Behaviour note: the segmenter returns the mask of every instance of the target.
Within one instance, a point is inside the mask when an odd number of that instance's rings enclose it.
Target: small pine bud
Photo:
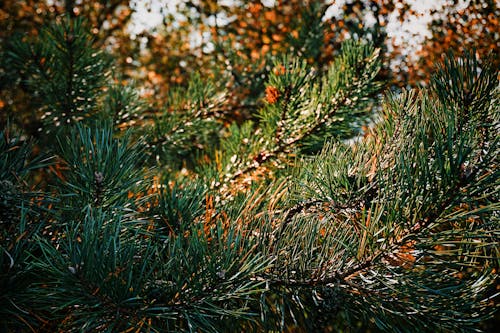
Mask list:
[[[219,277],[217,278],[224,279],[225,279],[226,272],[225,270],[221,270],[221,271],[216,272],[216,275]]]
[[[266,93],[266,100],[271,104],[273,104],[277,102],[280,96],[280,91],[276,88],[272,86],[268,86],[265,91]]]
[[[95,189],[94,203],[97,205],[100,205],[101,203],[103,189],[103,185],[104,177],[102,173],[96,171],[95,173],[94,171]]]
[[[102,173],[100,172],[95,172],[94,174],[96,185],[102,185],[102,183],[104,179],[104,177]]]

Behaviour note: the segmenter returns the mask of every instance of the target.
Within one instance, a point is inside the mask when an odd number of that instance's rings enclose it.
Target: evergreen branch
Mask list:
[[[282,108],[282,111],[279,119],[277,122],[277,126],[275,134],[275,140],[277,145],[280,146],[283,144],[282,139],[283,133],[284,135],[284,130],[283,125],[285,124],[286,118],[289,112],[288,107],[289,109],[289,104],[292,92],[292,86],[288,86],[284,88],[284,95],[281,108]]]
[[[35,51],[34,53],[33,46],[29,44],[29,51],[30,51],[33,62],[37,68],[38,72],[46,82],[48,84],[53,87],[54,83],[48,76],[44,67],[43,63],[45,59],[39,57],[39,56]],[[53,88],[52,87],[52,92],[55,93],[57,89]]]
[[[73,88],[74,64],[73,44],[75,36],[72,34],[74,33],[69,26],[69,30],[65,31],[66,44],[66,48],[68,59],[68,65],[66,77],[66,90],[65,95],[66,103],[65,108],[67,108],[68,112],[73,113],[75,110],[73,103],[73,97],[74,93]],[[67,6],[70,2],[72,1],[67,1]],[[71,7],[73,5],[69,5]],[[73,13],[73,11],[70,12]]]
[[[274,147],[269,147],[271,140],[263,137],[261,141],[270,143],[259,144],[264,147],[257,147],[258,151],[252,154],[246,164],[235,171],[224,176],[223,182],[214,187],[218,189],[224,184],[231,184],[243,175],[247,175],[259,169],[262,164],[284,158],[298,148],[305,145],[308,140],[319,134],[340,110],[354,108],[372,90],[376,90],[377,84],[371,81],[378,69],[378,52],[363,46],[346,44],[344,53],[330,70],[329,75],[324,77],[320,90],[312,82],[314,75],[306,72],[305,64],[296,62],[290,65],[290,70],[278,64],[278,69],[270,76],[269,87],[279,90],[278,103],[273,98],[267,102],[271,104],[261,112],[263,126],[268,126],[269,135],[274,136]],[[343,67],[349,66],[356,76],[345,82],[335,77],[335,71]],[[303,119],[296,109],[306,108],[305,113],[320,112],[316,115],[311,115]],[[294,129],[292,124],[287,125],[286,118],[292,119],[299,129]],[[291,132],[291,137],[284,139],[286,128]],[[353,60],[349,59],[351,55],[361,58]],[[318,97],[312,94],[321,94],[326,96]],[[326,105],[322,111],[322,102]]]
[[[296,137],[286,141],[280,148],[281,151],[285,151],[289,147],[294,145],[317,132],[321,127],[327,123],[329,117],[333,116],[346,102],[349,98],[349,96],[343,94],[341,99],[337,101],[336,99],[333,106],[325,117],[312,124],[312,126],[309,126],[304,132],[300,134]]]

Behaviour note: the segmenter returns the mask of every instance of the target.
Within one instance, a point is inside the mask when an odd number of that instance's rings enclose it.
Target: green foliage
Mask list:
[[[23,291],[31,282],[33,278],[28,267],[28,258],[30,254],[36,252],[36,247],[33,241],[33,237],[41,232],[43,225],[44,208],[49,198],[43,199],[42,193],[33,192],[27,184],[30,175],[34,170],[45,167],[52,161],[46,155],[32,156],[32,144],[11,133],[8,128],[0,132],[0,273],[0,301],[2,305],[0,312],[0,329],[5,330],[12,325],[17,326],[16,323],[26,308],[29,298],[23,298]],[[35,318],[26,318],[25,324],[35,324]],[[33,218],[38,215],[38,219]]]
[[[274,132],[282,145],[292,146],[297,143],[301,147],[314,151],[320,148],[328,137],[348,138],[359,133],[360,127],[365,122],[371,111],[367,106],[367,102],[374,98],[381,87],[380,83],[375,80],[380,67],[377,50],[368,45],[353,41],[347,41],[342,46],[341,52],[329,68],[326,74],[318,78],[314,78],[314,72],[308,72],[305,63],[292,63],[290,68],[279,68],[270,76],[268,86],[277,88],[281,94],[278,103],[272,103],[262,110],[261,114],[264,118],[262,126],[265,131],[270,126],[278,126],[270,131]]]
[[[267,90],[267,103],[259,112],[259,121],[256,125],[249,121],[240,126],[232,125],[229,129],[229,135],[221,141],[222,156],[216,165],[219,174],[218,181],[222,187],[232,184],[241,177],[271,164],[279,168],[291,162],[293,155],[299,153],[311,153],[317,151],[330,137],[348,138],[357,133],[361,124],[365,123],[371,112],[369,106],[380,86],[374,79],[380,67],[378,60],[378,52],[370,46],[351,41],[345,43],[339,56],[329,69],[327,73],[321,76],[316,75],[314,70],[309,69],[305,61],[284,59],[276,63],[273,73],[269,76]]]
[[[143,142],[139,141],[129,144],[127,134],[122,138],[114,138],[112,129],[110,125],[103,124],[100,128],[94,129],[77,125],[70,137],[58,137],[60,156],[68,171],[61,176],[58,190],[62,198],[61,209],[73,212],[80,211],[88,206],[122,210],[134,208],[128,206],[129,201],[128,196],[129,192],[139,193],[146,186],[147,174],[140,168],[144,161],[146,156],[142,147]]]
[[[131,86],[127,86],[120,84],[115,84],[109,86],[105,96],[104,101],[102,106],[103,110],[103,119],[112,121],[114,127],[116,128],[125,127],[141,121],[145,118],[144,114],[146,108],[143,101],[141,101],[135,88]]]
[[[45,158],[30,159],[31,147],[4,133],[0,141],[1,209],[2,222],[0,268],[2,329],[7,331],[200,332],[259,331],[353,331],[365,329],[404,332],[470,332],[496,312],[498,274],[499,206],[498,72],[485,66],[479,71],[473,53],[458,61],[449,59],[438,72],[430,88],[388,96],[372,126],[352,143],[342,141],[357,135],[375,111],[380,85],[375,79],[380,67],[377,50],[363,42],[347,41],[325,74],[317,74],[303,60],[284,57],[276,63],[267,80],[266,103],[254,113],[260,117],[238,124],[220,116],[229,99],[216,85],[195,74],[187,87],[172,90],[167,109],[152,117],[131,86],[110,85],[101,74],[82,71],[76,81],[84,96],[94,96],[90,104],[78,104],[89,116],[47,139],[57,156],[49,182],[51,194],[35,193],[23,183],[34,168],[48,168]],[[45,64],[66,68],[74,54],[63,47],[79,44],[83,64],[91,49],[84,34],[69,35],[82,28],[81,21],[65,21],[43,32],[40,40],[53,39],[46,47],[40,42],[17,45],[19,56],[32,49],[46,56]],[[52,71],[45,78],[39,70],[30,84],[46,92],[43,102],[52,112],[78,109],[60,94],[68,91],[68,80]],[[37,63],[25,63],[29,70]]]
[[[321,55],[324,40],[325,23],[322,19],[328,7],[324,3],[318,2],[309,2],[304,5],[302,20],[297,37],[289,36],[291,48],[297,56],[302,57],[305,59],[314,59],[316,62]]]
[[[218,110],[224,101],[224,92],[220,93],[215,90],[215,85],[210,81],[202,80],[201,76],[194,74],[186,88],[178,87],[171,90],[166,109],[156,117],[153,126],[150,130],[148,143],[151,147],[151,151],[156,162],[165,167],[177,166],[180,159],[184,164],[189,163],[189,167],[193,167],[193,160],[199,152],[210,153],[210,148],[218,143],[217,135],[222,123],[217,121],[219,117]]]
[[[187,225],[183,233],[166,235],[158,242],[148,237],[144,221],[134,220],[119,214],[88,209],[82,219],[69,222],[62,240],[55,246],[46,240],[40,239],[39,243],[41,255],[32,259],[31,269],[44,278],[31,284],[25,297],[33,298],[32,309],[50,319],[62,322],[58,328],[67,331],[95,330],[111,332],[148,327],[158,331],[166,330],[181,331],[196,328],[209,332],[218,332],[233,327],[230,319],[253,320],[256,315],[247,311],[251,296],[260,292],[264,282],[251,278],[266,268],[267,259],[255,251],[254,242],[235,229],[223,229],[219,225],[205,233],[201,224]],[[48,295],[41,298],[35,295]]]
[[[101,88],[108,77],[110,72],[108,57],[102,52],[92,47],[92,37],[82,19],[71,20],[67,18],[63,18],[60,23],[51,25],[43,29],[35,40],[27,41],[22,36],[12,40],[7,53],[10,62],[19,72],[21,77],[31,92],[35,102],[39,105],[39,117],[43,120],[45,132],[56,132],[78,122],[88,122],[97,118],[100,112],[97,106],[102,92]]]
[[[204,206],[207,193],[206,187],[201,185],[196,183],[187,183],[180,185],[176,183],[172,186],[166,184],[161,188],[158,197],[158,204],[157,208],[159,220],[156,229],[159,235],[174,233],[183,233],[196,218],[203,215],[205,208]]]
[[[0,131],[0,223],[5,227],[5,231],[9,230],[10,226],[15,225],[18,221],[22,210],[25,214],[29,209],[34,209],[39,193],[33,192],[28,184],[30,174],[35,170],[47,167],[51,162],[51,157],[45,154],[41,154],[37,156],[32,156],[33,144],[24,140],[18,135],[11,133],[7,127],[4,131]]]
[[[122,331],[130,317],[130,311],[141,300],[136,300],[138,292],[143,286],[153,263],[151,260],[139,261],[140,258],[150,258],[152,252],[147,248],[141,249],[140,244],[130,239],[138,233],[129,227],[125,229],[123,218],[117,214],[113,216],[100,210],[89,209],[81,220],[68,221],[64,236],[56,247],[47,240],[41,238],[38,243],[40,255],[33,259],[31,263],[32,269],[44,278],[30,285],[27,297],[33,297],[32,307],[37,313],[44,314],[51,320],[62,320],[70,314],[71,320],[68,325],[61,325],[59,329],[70,332],[75,331]],[[39,293],[47,296],[42,298],[36,297]]]
[[[446,86],[439,87],[434,91],[420,93],[408,92],[388,99],[383,123],[377,124],[375,130],[383,141],[363,140],[350,148],[338,143],[326,149],[321,155],[306,162],[300,169],[294,196],[301,199],[297,204],[302,209],[295,219],[288,218],[292,235],[314,221],[305,233],[311,245],[298,248],[330,253],[326,255],[314,255],[315,261],[304,252],[297,252],[297,240],[290,242],[290,260],[295,265],[286,264],[303,284],[329,285],[332,293],[343,299],[349,299],[341,310],[360,321],[371,320],[383,331],[432,331],[443,329],[454,331],[473,330],[477,323],[494,310],[488,307],[490,286],[495,283],[498,266],[498,241],[500,236],[498,221],[498,161],[499,147],[498,134],[485,132],[497,130],[484,123],[482,119],[498,119],[499,108],[497,88],[487,83],[495,79],[496,73],[486,69],[479,75],[470,68],[474,62],[469,60],[464,71],[457,62],[450,61],[434,80],[442,83],[450,73],[460,71],[471,88],[491,98],[478,97],[470,103],[476,106],[474,117],[469,117],[466,104],[453,104],[446,100],[440,102],[435,96],[450,96],[438,89],[451,89]],[[329,259],[330,273],[317,262],[318,258]],[[322,226],[324,230],[321,237],[314,231]],[[461,318],[455,321],[446,318]],[[322,274],[319,280],[315,274]],[[302,302],[296,308],[304,307]]]

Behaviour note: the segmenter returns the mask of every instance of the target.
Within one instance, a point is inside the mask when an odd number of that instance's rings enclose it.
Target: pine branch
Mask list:
[[[36,40],[12,40],[7,53],[10,60],[19,71],[26,73],[26,82],[30,92],[39,96],[38,104],[39,110],[44,112],[40,119],[44,121],[46,131],[60,132],[63,124],[72,124],[79,121],[86,121],[91,122],[100,116],[96,106],[100,101],[100,96],[108,74],[106,68],[109,64],[107,57],[100,51],[91,47],[92,38],[81,18],[65,18],[59,23],[44,27]]]
[[[278,162],[282,158],[286,161],[288,156],[307,144],[307,140],[312,139],[327,127],[332,125],[332,119],[342,111],[342,115],[350,120],[349,111],[361,105],[366,96],[377,90],[377,83],[373,81],[379,67],[377,60],[378,55],[377,51],[365,46],[349,43],[344,46],[344,53],[330,69],[329,73],[323,80],[319,88],[314,81],[314,72],[308,72],[304,63],[296,62],[288,65],[288,69],[278,62],[275,72],[271,74],[268,88],[270,87],[277,92],[277,97],[271,96],[267,108],[263,109],[261,113],[263,130],[262,135],[255,148],[257,152],[252,154],[248,160],[242,157],[243,167],[235,163],[228,168],[239,167],[235,172],[225,174],[215,189],[234,182],[242,176],[248,175],[262,167],[262,165],[271,162]],[[344,81],[338,78],[337,70],[348,67],[353,73],[353,78]],[[266,136],[273,136],[273,140]]]

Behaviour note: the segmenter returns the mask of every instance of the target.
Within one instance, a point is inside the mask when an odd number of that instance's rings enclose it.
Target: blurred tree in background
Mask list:
[[[130,1],[109,1],[91,2],[69,1],[3,1],[0,10],[0,42],[3,50],[11,37],[20,34],[36,35],[42,24],[51,21],[66,11],[75,17],[85,17],[91,30],[96,46],[112,53],[115,59],[116,79],[126,84],[133,80],[140,88],[141,96],[148,98],[153,113],[166,104],[171,86],[187,86],[191,74],[198,71],[205,78],[216,77],[216,85],[228,87],[234,102],[221,111],[231,121],[252,118],[253,105],[260,102],[264,92],[264,82],[271,69],[273,57],[283,52],[303,56],[320,71],[325,69],[338,51],[342,41],[348,38],[357,38],[370,41],[382,50],[383,67],[378,77],[393,87],[408,87],[428,82],[434,64],[449,48],[459,50],[475,48],[481,60],[490,56],[498,65],[498,7],[495,1],[469,1],[467,6],[456,0],[432,7],[429,27],[432,35],[423,42],[423,50],[412,42],[418,31],[409,31],[402,41],[388,35],[387,25],[392,22],[391,30],[398,30],[397,23],[407,23],[425,14],[404,0],[340,1],[333,13],[327,12],[332,5],[327,1],[252,1],[238,2],[201,0],[196,1],[180,1],[176,3],[146,2],[146,7],[160,4],[163,21],[156,27],[145,31],[130,29],[130,23],[137,5]],[[12,84],[21,84],[17,73],[12,73],[9,64],[2,65],[2,83],[0,101],[3,123],[9,115],[16,114],[11,120],[22,119],[32,134],[38,125],[37,119],[22,106],[29,98],[24,98],[22,86],[13,93]]]
[[[474,1],[469,1],[467,5],[457,9],[452,5],[442,13],[436,12],[433,13],[433,20],[430,25],[432,37],[425,41],[423,49],[419,53],[419,61],[413,65],[411,73],[412,79],[416,81],[421,80],[428,81],[428,74],[435,62],[442,60],[442,55],[450,50],[462,51],[474,49],[482,61],[490,60],[495,67],[500,67],[500,57],[499,53],[500,43],[500,25],[498,19],[500,16],[500,9],[497,1]]]
[[[406,39],[394,34],[394,26],[411,24],[422,14],[416,2],[390,0],[326,2],[320,1],[207,1],[149,2],[151,8],[160,5],[161,23],[144,31],[133,24],[140,4],[129,1],[3,1],[0,6],[0,330],[8,332],[161,332],[176,331],[228,332],[232,331],[333,332],[339,331],[466,332],[494,329],[498,305],[499,235],[499,173],[498,8],[494,1],[447,2],[432,8],[429,35],[420,48],[411,43],[418,31],[409,31]]]

